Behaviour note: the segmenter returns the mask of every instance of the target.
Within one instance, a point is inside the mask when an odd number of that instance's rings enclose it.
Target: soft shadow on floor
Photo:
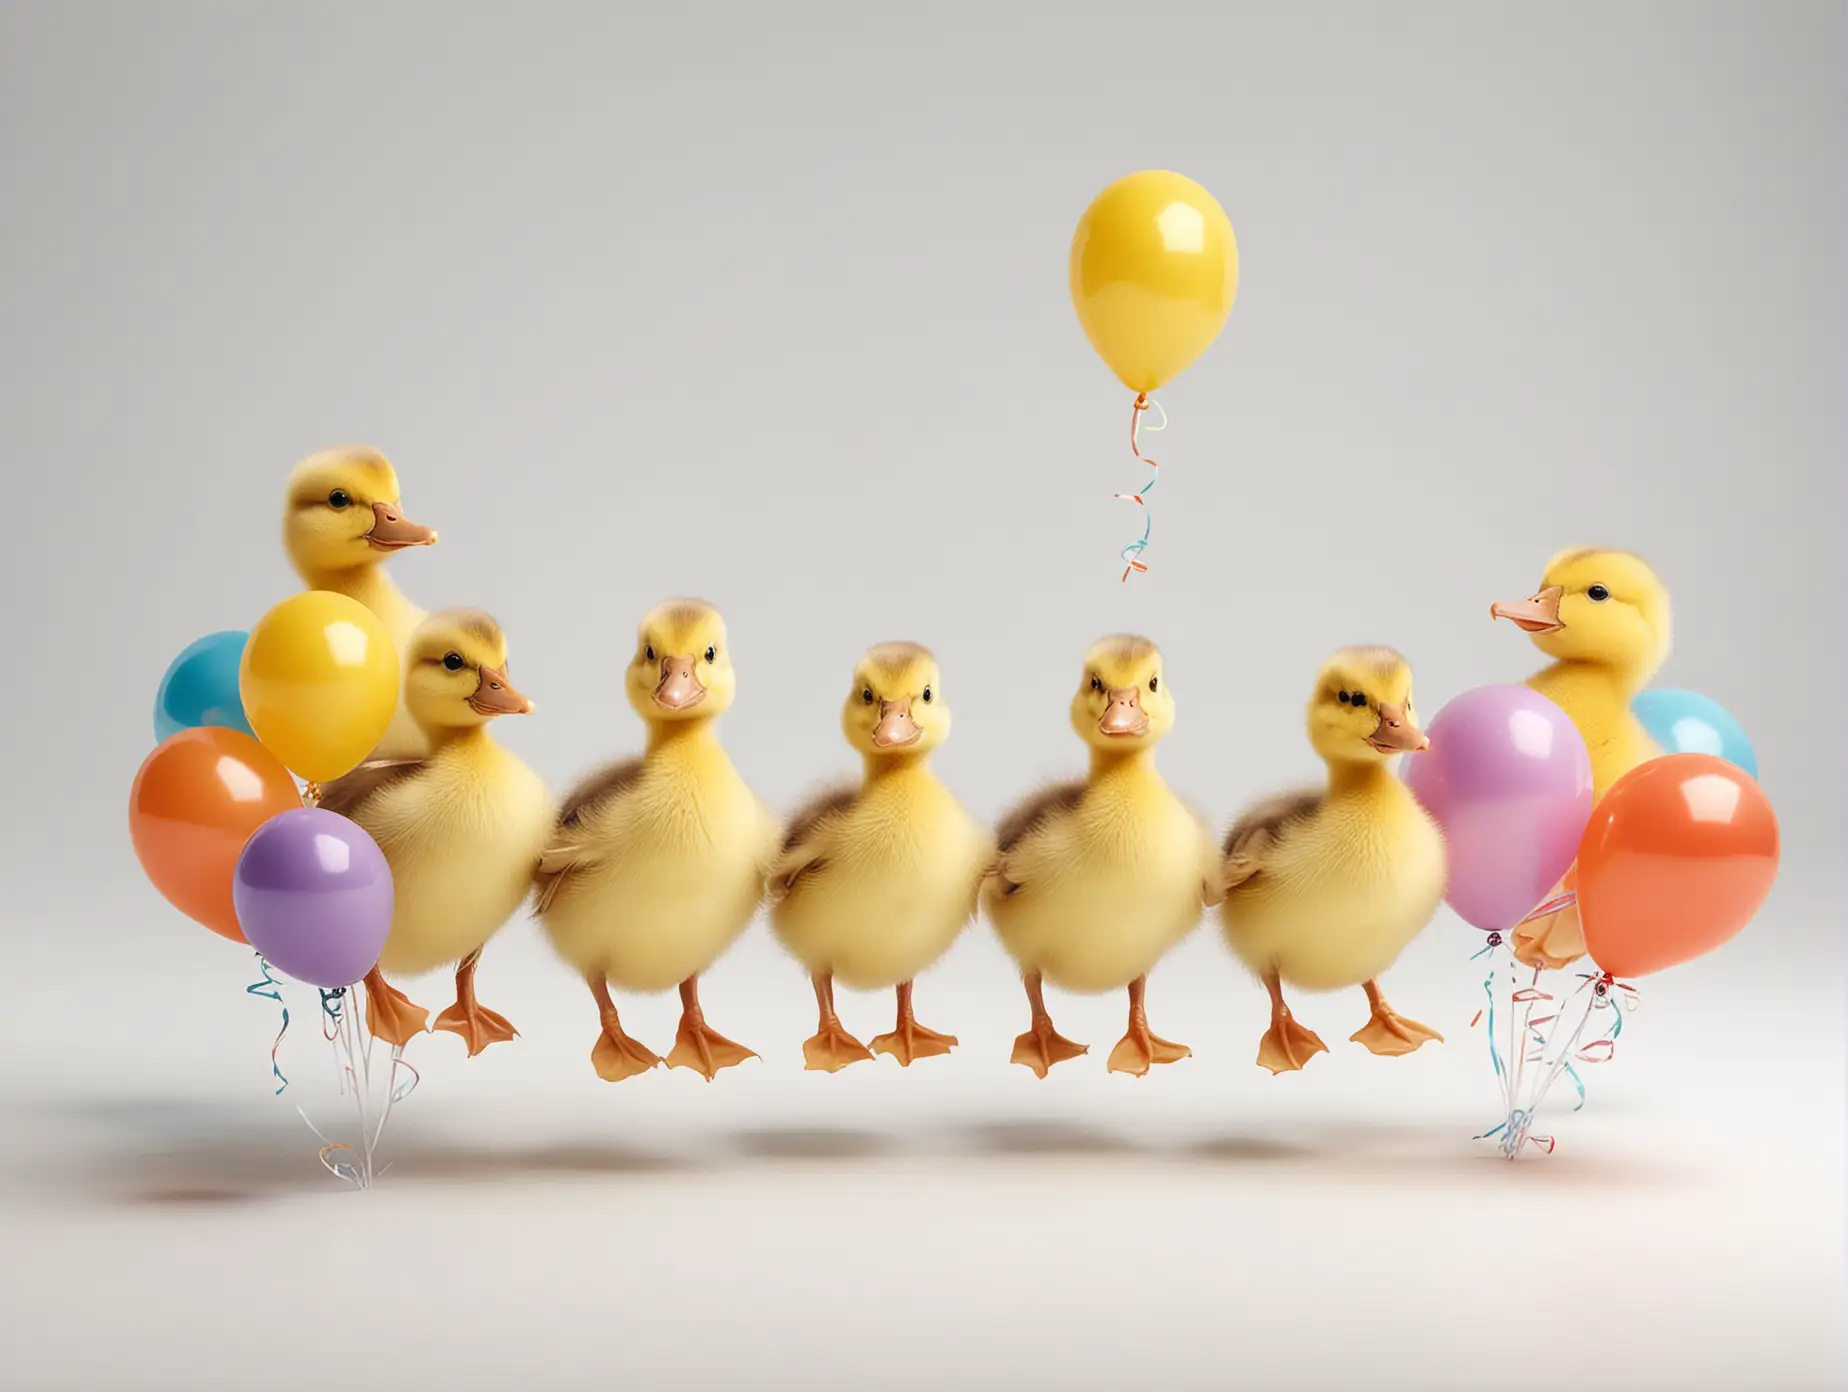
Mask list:
[[[1071,1121],[1022,1121],[985,1123],[959,1128],[959,1135],[978,1153],[994,1156],[1124,1156],[1137,1154],[1144,1149],[1121,1134]]]
[[[731,1150],[741,1158],[771,1160],[847,1161],[902,1153],[906,1148],[903,1137],[841,1128],[813,1127],[791,1127],[780,1129],[758,1129],[732,1133],[726,1139]]]

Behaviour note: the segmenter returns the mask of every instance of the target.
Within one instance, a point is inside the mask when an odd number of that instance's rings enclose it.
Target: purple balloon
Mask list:
[[[375,965],[388,937],[394,906],[393,882],[388,862],[372,837],[349,818],[321,809],[304,808],[280,813],[258,827],[244,846],[234,875],[233,898],[238,922],[250,944],[282,973],[324,990],[350,986],[364,977]]]
[[[1465,692],[1446,705],[1428,727],[1430,750],[1409,756],[1405,782],[1441,827],[1447,843],[1449,878],[1447,902],[1460,917],[1481,930],[1507,933],[1547,896],[1573,862],[1593,808],[1593,781],[1585,743],[1567,715],[1554,703],[1523,685],[1493,685]]]

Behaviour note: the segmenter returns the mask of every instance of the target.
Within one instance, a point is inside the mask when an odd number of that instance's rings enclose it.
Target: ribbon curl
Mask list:
[[[262,979],[245,987],[246,994],[275,1001],[280,1007],[281,1025],[270,1050],[272,1073],[278,1084],[274,1095],[280,1095],[289,1086],[289,1081],[279,1067],[278,1052],[290,1025],[290,1014],[281,993],[281,982],[273,976],[270,964],[260,951],[255,954]]]
[[[1147,548],[1152,531],[1152,518],[1149,514],[1147,499],[1159,480],[1159,462],[1141,453],[1139,446],[1139,435],[1143,413],[1152,407],[1162,414],[1162,424],[1149,426],[1150,433],[1158,433],[1168,425],[1165,409],[1148,397],[1146,393],[1139,393],[1133,403],[1130,433],[1130,446],[1135,459],[1157,471],[1137,493],[1113,493],[1115,499],[1133,502],[1144,510],[1145,526],[1142,536],[1124,545],[1119,554],[1125,565],[1121,580],[1125,583],[1132,572],[1147,573],[1148,565],[1140,557]]]

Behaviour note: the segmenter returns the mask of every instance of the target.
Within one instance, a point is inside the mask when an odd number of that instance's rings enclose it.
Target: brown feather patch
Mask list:
[[[645,768],[645,760],[639,756],[615,762],[588,775],[570,790],[560,807],[558,825],[562,827],[576,827],[581,823],[583,815],[619,795],[638,780]]]
[[[815,794],[798,807],[787,822],[781,849],[786,852],[794,848],[810,835],[822,821],[828,817],[848,810],[858,799],[860,791],[857,785],[843,784],[827,788]]]
[[[1266,842],[1280,840],[1288,825],[1313,815],[1323,802],[1325,794],[1320,790],[1298,790],[1269,798],[1254,805],[1242,814],[1227,833],[1223,849],[1228,856],[1239,856],[1262,848],[1259,838]]]
[[[1051,816],[1077,808],[1082,801],[1086,785],[1081,779],[1053,784],[1036,792],[1008,812],[999,822],[996,832],[996,850],[1004,853],[1013,849],[1027,836]]]
[[[367,801],[417,774],[427,767],[427,760],[408,760],[362,765],[351,772],[323,786],[317,806],[321,809],[357,820],[357,814]]]

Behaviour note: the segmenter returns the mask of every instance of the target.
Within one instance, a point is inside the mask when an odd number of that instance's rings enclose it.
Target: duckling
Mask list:
[[[1043,1078],[1054,1064],[1089,1051],[1056,1033],[1043,1000],[1043,982],[1090,994],[1126,988],[1129,1000],[1128,1030],[1108,1059],[1109,1070],[1145,1076],[1151,1066],[1187,1059],[1190,1049],[1152,1034],[1145,1009],[1146,978],[1160,959],[1198,924],[1203,908],[1219,902],[1219,858],[1206,823],[1167,788],[1155,765],[1155,750],[1175,722],[1175,705],[1158,646],[1144,637],[1116,634],[1091,646],[1070,709],[1071,725],[1092,751],[1088,778],[1049,786],[1015,807],[996,828],[997,857],[983,883],[981,902],[1023,975],[1032,1026],[1015,1041],[1011,1059]]]
[[[952,724],[939,667],[928,648],[896,641],[872,647],[856,666],[841,716],[845,737],[864,758],[863,782],[822,793],[792,817],[785,832],[782,851],[769,876],[773,931],[811,975],[819,1012],[818,1032],[803,1045],[807,1069],[833,1071],[880,1053],[907,1067],[917,1058],[947,1054],[959,1041],[918,1024],[912,1006],[913,979],[940,958],[975,914],[979,885],[993,857],[993,842],[929,768],[929,755],[947,739]],[[835,980],[859,989],[896,989],[896,1028],[873,1039],[871,1050],[844,1029],[834,1008]]]
[[[1540,589],[1526,600],[1492,604],[1490,617],[1509,619],[1553,662],[1529,678],[1526,684],[1562,708],[1583,737],[1590,759],[1596,800],[1626,772],[1661,753],[1634,712],[1631,704],[1669,655],[1673,616],[1668,591],[1644,560],[1626,551],[1601,548],[1576,548],[1560,552],[1546,565]],[[1576,908],[1571,907],[1519,926],[1512,935],[1516,957],[1530,965],[1556,968],[1570,963],[1585,951]],[[1570,888],[1564,880],[1554,893]]]
[[[1442,1035],[1393,1011],[1376,982],[1432,918],[1446,893],[1447,866],[1442,832],[1388,766],[1393,756],[1430,747],[1413,714],[1411,669],[1391,648],[1366,646],[1341,649],[1326,662],[1317,677],[1306,720],[1311,744],[1328,766],[1327,787],[1270,798],[1246,810],[1226,835],[1222,923],[1227,944],[1269,990],[1272,1015],[1256,1061],[1274,1073],[1299,1069],[1326,1046],[1316,1034],[1296,1022],[1283,998],[1283,983],[1312,992],[1363,986],[1370,1006],[1369,1022],[1350,1037],[1378,1055],[1403,1055]]]
[[[292,564],[308,588],[339,592],[364,604],[382,621],[404,661],[411,636],[426,615],[404,597],[385,573],[384,562],[401,549],[435,544],[438,533],[405,517],[395,470],[383,454],[369,447],[340,447],[313,454],[296,465],[288,484],[283,541]],[[420,758],[429,750],[406,703],[402,701],[373,758]]]
[[[460,608],[425,618],[410,638],[404,700],[431,751],[425,759],[367,764],[323,788],[319,805],[356,821],[377,841],[392,870],[395,902],[391,931],[380,960],[367,977],[368,1025],[374,1035],[399,1046],[425,1028],[427,1013],[386,981],[384,973],[415,975],[455,962],[456,1003],[439,1015],[434,1028],[461,1035],[471,1056],[516,1034],[507,1019],[477,1003],[473,979],[484,946],[524,899],[552,826],[553,809],[544,783],[526,764],[494,742],[487,727],[497,716],[530,713],[534,705],[510,683],[505,636],[491,616]]]
[[[695,1069],[710,1082],[719,1070],[758,1056],[707,1027],[698,996],[698,981],[748,925],[765,896],[767,873],[781,843],[779,823],[734,769],[716,735],[716,722],[733,700],[736,683],[723,617],[710,603],[676,598],[658,606],[642,620],[626,681],[627,697],[648,728],[646,752],[589,776],[567,795],[536,875],[536,912],[557,952],[582,974],[598,1006],[602,1029],[591,1056],[599,1076],[616,1082],[660,1065]],[[678,985],[683,1009],[675,1046],[665,1061],[624,1032],[608,989],[612,983],[622,990],[653,993]]]

